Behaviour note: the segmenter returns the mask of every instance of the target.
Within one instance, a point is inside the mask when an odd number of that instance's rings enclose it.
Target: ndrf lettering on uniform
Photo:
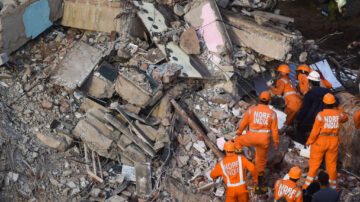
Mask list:
[[[324,127],[326,129],[335,129],[339,128],[339,116],[325,116],[324,119],[325,120]]]
[[[296,190],[287,186],[283,184],[282,183],[279,187],[278,194],[278,196],[282,196],[285,195],[289,197],[290,198],[292,198],[296,192]]]
[[[238,166],[239,168],[239,164],[238,161],[236,161],[234,162],[228,163],[224,165],[226,172],[229,175],[236,175],[239,171]]]
[[[268,120],[270,116],[270,113],[269,113],[254,111],[254,124],[268,125]]]

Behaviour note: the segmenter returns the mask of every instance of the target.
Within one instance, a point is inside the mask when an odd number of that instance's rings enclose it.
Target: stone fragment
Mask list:
[[[9,60],[8,55],[5,53],[1,53],[0,56],[0,65],[2,65],[8,62]]]
[[[37,133],[36,135],[39,140],[45,145],[52,148],[56,149],[62,152],[64,152],[67,148],[68,146],[65,140],[61,140],[56,138],[52,136],[48,136],[41,133]]]
[[[123,109],[127,110],[136,114],[140,114],[139,113],[141,109],[141,108],[131,104],[128,103],[124,105],[120,105]]]
[[[304,52],[301,53],[299,57],[299,62],[304,63],[308,60],[307,59],[308,53],[304,51]]]
[[[219,104],[229,104],[233,99],[231,95],[231,94],[225,93],[226,94],[221,94],[213,95],[215,96],[211,97],[211,101],[214,103]]]
[[[184,32],[183,32],[180,38],[180,45],[181,49],[183,49],[185,53],[190,54],[200,54],[200,49],[199,40],[194,27],[191,27]]]
[[[51,110],[53,107],[53,103],[46,100],[43,100],[41,103],[41,104],[44,109]]]
[[[211,116],[216,119],[219,120],[223,120],[230,117],[230,115],[223,110],[224,109],[218,108],[211,112]]]
[[[186,164],[187,166],[187,164],[189,160],[189,156],[178,156],[177,158],[177,162],[179,167],[184,167]]]
[[[140,163],[136,162],[135,165],[136,185],[136,192],[138,196],[147,197],[151,195],[152,191],[151,172],[151,167],[150,163]]]
[[[181,17],[182,16],[185,14],[184,9],[183,5],[182,7],[178,2],[177,4],[175,4],[174,8],[174,12],[176,15]]]
[[[286,153],[283,159],[282,166],[283,164],[282,168],[288,168],[290,169],[291,167],[296,166],[300,167],[301,169],[305,169],[309,167],[309,159],[308,159],[304,157],[300,156],[294,152],[289,152],[287,153]]]

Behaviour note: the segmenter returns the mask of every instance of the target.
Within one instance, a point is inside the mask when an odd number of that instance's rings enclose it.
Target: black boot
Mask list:
[[[256,194],[263,194],[267,193],[268,190],[267,187],[264,186],[264,179],[263,174],[265,173],[259,173],[258,178],[258,183],[256,187],[255,185],[254,192]]]

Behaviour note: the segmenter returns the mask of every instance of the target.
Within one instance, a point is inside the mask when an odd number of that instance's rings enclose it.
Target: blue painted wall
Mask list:
[[[33,3],[29,6],[27,7],[23,16],[23,21],[25,26],[26,36],[30,38],[34,38],[36,37],[52,25],[52,22],[48,19],[50,19],[50,9],[49,5],[48,0],[40,0],[38,1]]]

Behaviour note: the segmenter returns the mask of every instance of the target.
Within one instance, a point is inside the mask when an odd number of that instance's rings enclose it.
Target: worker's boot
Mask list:
[[[264,186],[264,179],[263,174],[265,173],[259,173],[258,178],[258,183],[254,188],[254,193],[257,194],[263,194],[267,193],[268,190],[267,187]]]

